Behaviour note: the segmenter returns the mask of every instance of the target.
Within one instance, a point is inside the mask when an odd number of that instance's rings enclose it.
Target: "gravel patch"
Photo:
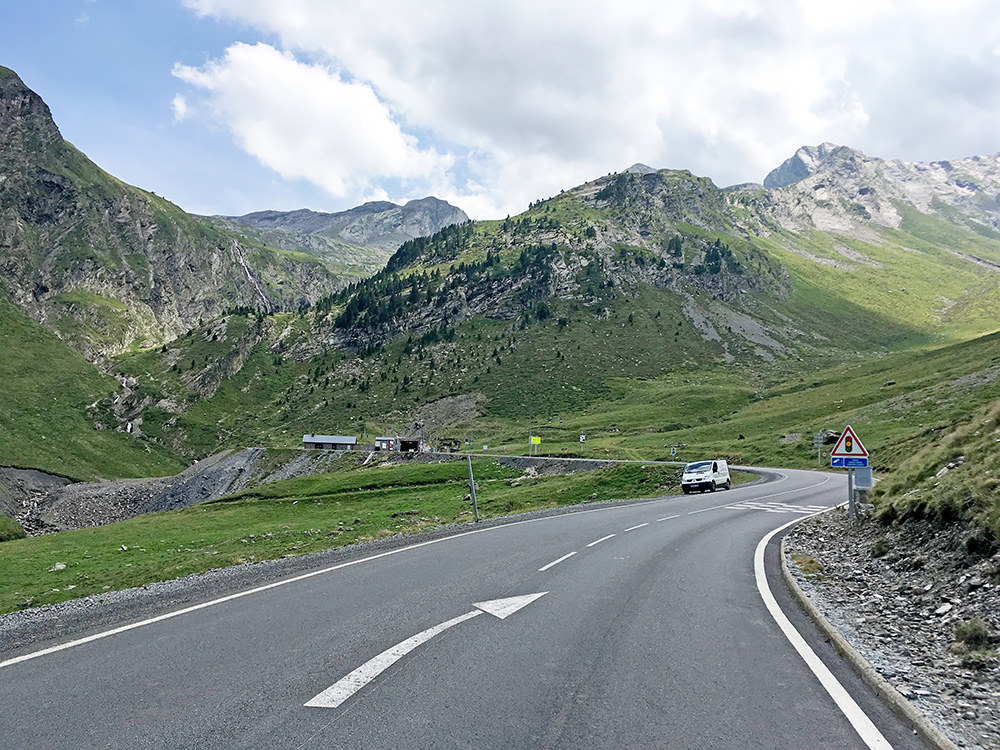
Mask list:
[[[972,525],[958,524],[943,528],[919,520],[888,528],[867,514],[853,523],[842,508],[799,523],[786,537],[786,561],[796,580],[814,605],[863,658],[960,748],[1000,750],[1000,657],[977,658],[968,644],[957,638],[955,629],[977,619],[985,624],[992,641],[982,646],[995,654],[1000,651],[1000,555],[987,534]]]

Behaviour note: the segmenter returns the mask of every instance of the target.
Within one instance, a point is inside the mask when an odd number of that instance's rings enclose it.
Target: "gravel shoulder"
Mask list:
[[[868,514],[853,522],[840,507],[797,524],[785,538],[786,563],[799,586],[825,618],[874,669],[960,748],[1000,750],[1000,659],[977,659],[967,644],[956,637],[956,628],[977,619],[985,623],[993,641],[985,647],[995,654],[1000,648],[1000,553],[983,532],[970,525],[957,524],[943,528],[918,520],[895,526],[884,526]]]

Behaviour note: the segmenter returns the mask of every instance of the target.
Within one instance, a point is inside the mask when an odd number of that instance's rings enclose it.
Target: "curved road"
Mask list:
[[[777,570],[777,536],[761,547],[764,576],[755,576],[755,554],[761,541],[780,526],[846,499],[846,477],[818,472],[774,470],[774,480],[701,495],[675,496],[624,506],[609,506],[486,528],[376,555],[65,648],[0,662],[0,735],[6,748],[469,748],[918,748],[922,746],[838,659],[789,600]],[[835,693],[842,688],[858,704],[845,713],[795,649],[766,606],[760,588],[769,586],[782,610],[833,673]]]

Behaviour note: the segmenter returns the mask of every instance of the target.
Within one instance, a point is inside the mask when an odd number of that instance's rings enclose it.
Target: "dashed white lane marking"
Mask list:
[[[538,572],[544,572],[564,561],[578,553],[573,551],[555,560],[540,568]]]
[[[672,515],[663,518],[655,519],[659,522],[671,520],[675,519],[679,517],[679,515]]]
[[[780,608],[772,593],[766,578],[764,567],[764,551],[769,541],[778,533],[802,519],[795,519],[770,532],[759,543],[754,554],[754,569],[757,586],[768,610],[786,637],[816,676],[865,743],[872,750],[892,750],[892,747],[871,720],[857,704],[847,691],[819,658],[801,635],[794,627]]]
[[[610,534],[606,536],[592,542],[586,545],[588,548],[596,545],[600,543],[616,536],[616,534]]]
[[[641,528],[642,528],[649,525],[648,521],[647,523],[643,523],[626,529],[623,531],[627,532]]]

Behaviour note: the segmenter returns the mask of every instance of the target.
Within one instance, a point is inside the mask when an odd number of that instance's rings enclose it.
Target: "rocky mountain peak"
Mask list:
[[[61,135],[53,120],[50,110],[41,98],[24,84],[14,71],[0,66],[0,142],[5,146],[0,151],[0,164],[23,157],[25,153],[48,155],[52,148],[62,142]]]
[[[798,149],[795,154],[769,173],[763,183],[766,188],[781,188],[798,182],[821,170],[831,157],[843,156],[854,153],[850,148],[827,142],[814,146],[804,146]]]
[[[651,174],[657,172],[658,170],[642,163],[635,163],[624,171],[626,172],[636,174]]]

